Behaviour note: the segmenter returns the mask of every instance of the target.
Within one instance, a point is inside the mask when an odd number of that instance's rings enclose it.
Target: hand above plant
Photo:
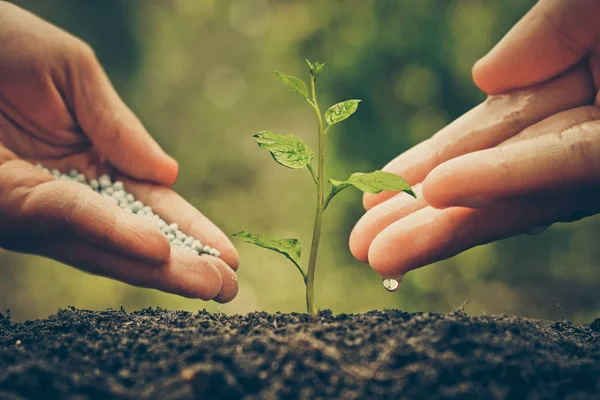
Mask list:
[[[555,222],[569,222],[600,212],[600,23],[600,2],[593,0],[541,0],[498,44],[493,50],[474,66],[473,75],[476,84],[489,95],[488,99],[427,140],[402,154],[388,164],[383,170],[403,175],[419,195],[417,202],[405,195],[386,192],[376,195],[365,194],[364,204],[367,211],[355,227],[350,238],[350,247],[355,257],[370,264],[382,277],[400,277],[410,270],[453,256],[471,247],[521,233],[536,233]]]
[[[237,252],[226,236],[196,209],[169,188],[177,178],[178,164],[163,151],[119,97],[90,48],[80,40],[11,4],[0,1],[0,248],[46,256],[95,274],[106,276],[134,285],[153,288],[189,297],[228,302],[238,293],[234,269],[239,265]],[[108,173],[125,182],[128,190],[170,222],[177,223],[187,233],[220,250],[222,259],[206,255],[198,256],[172,249],[166,237],[149,220],[129,214],[97,193],[78,183],[58,180],[34,166],[37,162],[62,171],[77,169],[90,178]]]

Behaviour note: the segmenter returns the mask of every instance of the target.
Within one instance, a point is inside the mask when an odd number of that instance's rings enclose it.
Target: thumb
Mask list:
[[[600,40],[600,25],[597,21],[600,17],[600,0],[540,0],[506,35],[490,52],[476,63],[473,68],[473,78],[478,87],[488,94],[496,94],[533,85],[542,82],[563,72],[580,61]]]
[[[115,90],[91,49],[86,45],[82,45],[71,62],[69,74],[71,88],[72,106],[78,123],[93,144],[110,163],[125,174],[143,181],[150,181],[163,185],[170,186],[175,182],[178,171],[177,162],[166,154],[146,130],[140,121],[121,99]]]

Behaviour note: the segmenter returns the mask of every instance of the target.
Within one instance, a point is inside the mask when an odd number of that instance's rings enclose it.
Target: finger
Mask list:
[[[170,245],[165,236],[148,220],[129,214],[88,187],[75,182],[54,180],[50,175],[21,160],[15,160],[0,165],[0,214],[3,214],[0,236],[47,232],[65,226],[84,239],[101,247],[115,251],[121,254],[159,264],[166,261],[170,254]]]
[[[166,221],[170,223],[177,223],[181,231],[198,239],[204,244],[219,250],[221,254],[221,259],[227,263],[233,270],[237,270],[239,263],[239,256],[237,251],[231,242],[224,233],[205,216],[175,192],[170,189],[150,184],[136,182],[124,177],[122,179],[125,183],[128,191],[145,204],[150,206],[159,215]]]
[[[0,165],[1,165],[9,161],[15,160],[18,159],[17,155],[13,152],[10,150],[6,148],[0,142]]]
[[[596,105],[600,105],[600,45],[595,51],[590,54],[588,58],[589,62],[588,62],[591,74],[594,82],[594,86],[598,91],[596,95],[595,102]]]
[[[514,143],[523,140],[541,136],[553,132],[562,132],[574,126],[580,125],[586,122],[600,120],[600,107],[596,105],[584,106],[573,109],[560,112],[530,126],[516,135],[501,143],[501,146]]]
[[[569,215],[587,216],[600,212],[600,191],[596,192],[549,198],[542,202],[521,201],[501,204],[488,209],[475,209],[454,207],[443,210],[439,210],[427,207],[407,216],[384,229],[373,241],[369,250],[369,263],[383,278],[400,278],[409,271],[453,256],[472,247],[529,231],[540,226],[548,226],[554,222],[569,218]]]
[[[388,200],[368,210],[357,223],[351,233],[349,241],[350,249],[355,258],[363,262],[368,262],[368,250],[374,238],[384,229],[391,224],[402,218],[427,206],[427,204],[422,197],[421,184],[413,186],[413,190],[417,195],[417,200],[405,193],[400,193]]]
[[[487,94],[503,93],[509,90],[526,87],[542,82],[563,72],[580,61],[600,40],[600,26],[597,21],[600,16],[600,2],[584,0],[541,0],[521,19],[489,53],[475,64],[473,71],[474,82]]]
[[[432,170],[443,162],[468,153],[493,147],[513,136],[527,127],[553,114],[589,103],[593,100],[595,93],[591,85],[589,73],[583,67],[576,67],[568,73],[551,81],[535,87],[498,96],[491,96],[484,102],[465,114],[437,133],[431,138],[419,144],[396,158],[383,168],[384,171],[395,173],[403,177],[411,184],[422,182]],[[365,208],[369,209],[395,195],[389,191],[376,195],[365,195],[363,201]]]
[[[581,124],[556,133],[553,132],[499,147],[470,154],[448,161],[433,170],[423,183],[423,194],[429,205],[439,208],[454,206],[484,207],[510,199],[534,195],[545,196],[600,184],[600,122],[594,121]]]
[[[184,251],[174,250],[172,256],[159,268],[139,260],[130,259],[98,247],[83,240],[75,235],[58,233],[46,236],[14,238],[7,247],[11,250],[41,255],[78,268],[93,274],[115,279],[136,286],[150,288],[187,297],[205,300],[210,300],[218,296],[221,290],[221,274],[209,257],[200,257]],[[231,297],[234,283],[230,283],[227,295]]]
[[[177,162],[166,154],[149,134],[136,116],[125,104],[119,96],[92,52],[87,46],[83,46],[83,50],[77,53],[71,69],[69,86],[72,88],[71,97],[77,120],[83,130],[93,143],[110,163],[124,173],[140,180],[150,181],[163,185],[170,186],[175,182],[178,171]]]
[[[238,281],[237,276],[233,270],[222,260],[218,258],[206,255],[201,256],[208,258],[212,264],[216,267],[221,275],[222,286],[221,290],[214,300],[219,303],[225,303],[229,302],[235,298],[238,292]]]

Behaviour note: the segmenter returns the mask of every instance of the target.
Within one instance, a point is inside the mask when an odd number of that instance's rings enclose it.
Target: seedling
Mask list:
[[[329,108],[323,116],[317,101],[316,90],[316,81],[326,64],[317,62],[313,63],[306,59],[310,72],[310,93],[305,83],[298,78],[273,71],[283,82],[300,96],[312,107],[316,116],[318,129],[318,148],[316,160],[316,172],[313,166],[314,153],[304,141],[292,135],[275,133],[271,131],[262,131],[254,135],[259,147],[268,150],[276,162],[288,168],[295,169],[307,168],[316,186],[316,210],[312,241],[307,270],[301,266],[301,245],[297,239],[287,238],[278,238],[273,236],[253,234],[244,231],[233,234],[246,242],[280,253],[290,260],[302,275],[306,288],[306,301],[308,313],[314,315],[317,311],[315,304],[314,287],[315,273],[324,213],[333,198],[345,188],[352,186],[364,192],[376,194],[385,190],[394,191],[402,191],[416,197],[409,184],[400,176],[379,170],[369,173],[354,173],[347,179],[342,181],[329,179],[329,193],[325,197],[324,152],[325,136],[333,126],[343,121],[355,113],[361,100],[347,100],[336,104]]]

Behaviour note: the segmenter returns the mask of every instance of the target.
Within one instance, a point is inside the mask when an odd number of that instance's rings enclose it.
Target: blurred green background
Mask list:
[[[329,135],[327,169],[330,176],[341,178],[352,172],[381,168],[388,160],[424,139],[485,98],[471,82],[470,69],[532,5],[532,1],[358,0],[269,1],[265,0],[22,0],[14,2],[90,42],[116,87],[161,145],[180,162],[180,177],[175,188],[229,234],[241,229],[298,238],[308,247],[313,216],[313,186],[307,173],[280,168],[253,141],[252,134],[264,128],[296,134],[314,146],[315,126],[311,109],[270,73],[273,69],[307,78],[304,57],[328,62],[319,83],[323,105],[350,98],[364,99],[357,114]],[[336,198],[335,206],[328,212],[316,285],[318,306],[338,312],[359,312],[389,307],[413,311],[451,311],[473,296],[466,310],[469,314],[502,313],[557,319],[562,315],[549,296],[553,294],[569,319],[584,323],[600,313],[599,245],[600,218],[589,218],[574,224],[558,224],[537,237],[522,236],[470,250],[454,258],[408,274],[399,293],[387,294],[373,270],[352,258],[346,245],[349,232],[362,213],[360,193],[348,191]],[[44,317],[70,305],[94,309],[124,306],[129,310],[149,306],[193,310],[204,308],[233,314],[255,311],[304,311],[304,288],[296,269],[279,255],[238,242],[242,258],[239,297],[223,307],[134,287],[79,272],[42,258],[0,252],[0,309],[10,308],[16,320]]]

